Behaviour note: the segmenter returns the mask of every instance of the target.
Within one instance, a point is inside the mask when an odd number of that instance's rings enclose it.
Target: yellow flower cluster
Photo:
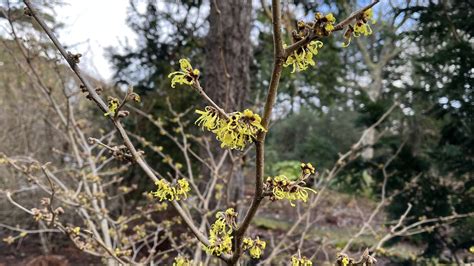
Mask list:
[[[207,106],[204,111],[196,110],[196,113],[201,116],[196,120],[196,124],[207,130],[212,132],[216,135],[216,139],[220,141],[222,148],[235,149],[243,150],[247,144],[252,143],[259,131],[267,131],[261,124],[261,117],[257,114],[253,113],[251,110],[247,109],[242,112],[236,112],[229,114],[229,119],[221,116],[215,108]]]
[[[343,254],[339,254],[337,260],[337,265],[345,266],[352,265],[353,260],[348,258],[347,255]]]
[[[220,125],[221,121],[220,115],[218,111],[214,108],[209,106],[207,106],[204,111],[198,110],[194,111],[201,116],[196,120],[195,124],[199,126],[203,129],[207,129],[208,131],[212,131],[214,130]]]
[[[354,258],[347,257],[349,256],[343,253],[338,253],[337,256],[335,265],[340,266],[349,266],[358,265],[361,263],[357,262]],[[374,256],[370,254],[368,249],[365,249],[359,260],[364,262],[363,265],[376,265],[377,260],[376,260]]]
[[[140,239],[145,237],[147,233],[146,231],[145,224],[140,224],[142,225],[135,225],[132,230],[133,230],[133,231],[136,235]]]
[[[226,223],[221,219],[217,219],[211,227],[209,241],[210,242],[209,246],[205,247],[205,251],[209,254],[220,256],[223,253],[230,253],[232,249],[232,237],[231,235],[232,229],[227,227]]]
[[[316,191],[310,188],[303,186],[302,181],[292,181],[287,177],[283,175],[272,177],[268,177],[266,181],[266,187],[270,190],[272,194],[270,198],[272,200],[279,200],[286,199],[290,201],[290,205],[294,207],[295,205],[292,201],[300,201],[307,202],[309,195],[308,191],[310,192],[317,193]]]
[[[259,239],[259,237],[258,237],[254,240],[253,240],[250,238],[245,237],[243,240],[243,249],[245,250],[249,250],[250,255],[251,257],[256,259],[260,258],[263,253],[263,252],[266,247],[266,242]]]
[[[301,165],[300,166],[302,171],[304,175],[308,175],[315,174],[315,169],[312,165],[311,163],[301,163]]]
[[[235,227],[235,219],[237,215],[233,208],[229,208],[224,212],[220,212],[216,214],[216,221],[211,226],[209,237],[209,246],[204,246],[204,250],[209,254],[219,256],[224,253],[225,254],[230,254],[232,250],[232,232]]]
[[[290,201],[291,206],[295,206],[294,201],[301,201],[306,202],[309,196],[309,192],[316,193],[316,191],[306,186],[306,180],[310,175],[315,174],[315,169],[311,163],[301,163],[300,167],[302,171],[300,177],[295,180],[290,180],[287,176],[283,175],[273,177],[268,177],[265,184],[265,189],[267,193],[271,195],[270,198],[272,200],[277,200],[286,199]]]
[[[76,235],[76,236],[80,234],[80,232],[81,228],[79,227],[75,227],[71,229],[71,233],[74,235]]]
[[[9,236],[4,238],[3,237],[2,241],[9,245],[10,245],[14,243],[16,238],[12,236]]]
[[[40,209],[34,208],[30,211],[32,211],[34,220],[37,222],[43,219],[44,218],[43,213]]]
[[[291,265],[294,266],[312,266],[312,262],[307,258],[304,256],[302,257],[294,255],[291,258]]]
[[[163,179],[159,179],[155,184],[157,185],[157,190],[150,193],[155,197],[156,197],[160,199],[160,201],[166,200],[170,201],[175,200],[179,200],[183,198],[187,198],[187,194],[190,190],[190,186],[188,182],[184,179],[182,179],[178,180],[177,184],[173,186],[170,183]]]
[[[116,112],[118,107],[119,107],[120,101],[116,98],[112,98],[111,96],[108,100],[108,112],[105,113],[104,116],[114,116]]]
[[[336,20],[333,14],[332,13],[328,13],[328,14],[324,16],[320,13],[318,11],[315,16],[317,23],[320,23],[327,33],[329,33],[334,30],[334,25],[336,21]]]
[[[370,8],[365,11],[358,17],[354,26],[350,25],[344,35],[345,40],[343,44],[343,47],[347,47],[350,43],[353,35],[355,37],[360,37],[361,35],[368,36],[372,34],[372,30],[369,24],[369,20],[372,24],[375,24],[375,19],[373,19],[373,10]]]
[[[179,255],[180,256],[175,257],[173,264],[173,266],[191,266],[192,264],[192,260],[190,260],[187,258],[183,256]]]
[[[347,266],[349,263],[349,259],[346,257],[344,257],[341,261],[343,266]]]
[[[127,250],[122,250],[118,248],[117,247],[114,251],[114,255],[118,257],[129,256],[131,256],[132,252],[133,251],[129,249]]]
[[[312,33],[319,37],[328,36],[333,31],[336,20],[333,14],[331,13],[324,15],[318,12],[315,16],[315,20],[311,22],[306,23],[302,21],[298,22],[296,30],[292,32],[292,42],[296,43],[302,40]],[[317,39],[296,50],[286,58],[286,60],[283,65],[284,67],[293,66],[292,74],[293,72],[306,70],[310,66],[315,66],[314,56],[318,54],[318,50],[323,47],[323,43]],[[286,45],[284,45],[285,49]]]
[[[187,59],[180,59],[179,62],[181,71],[177,71],[173,72],[168,75],[168,78],[172,78],[171,83],[171,88],[175,88],[176,83],[179,84],[193,85],[198,78],[199,78],[200,72],[198,69],[193,69],[192,65],[190,63]]]
[[[353,34],[355,37],[359,37],[361,35],[368,36],[372,34],[372,30],[367,21],[371,20],[373,24],[375,21],[373,18],[373,13],[372,9],[368,9],[362,14],[362,18],[356,22],[354,26],[354,30]]]
[[[291,73],[293,73],[296,71],[303,71],[307,69],[310,65],[313,66],[316,64],[312,57],[318,54],[318,49],[322,47],[323,43],[320,41],[312,41],[304,47],[300,48],[292,53],[294,54],[289,56],[283,65],[284,67],[293,66],[293,69]]]
[[[27,236],[27,233],[25,232],[21,232],[20,234],[14,237],[14,236],[9,235],[9,236],[2,239],[2,241],[9,245],[13,244],[15,241],[16,240]]]

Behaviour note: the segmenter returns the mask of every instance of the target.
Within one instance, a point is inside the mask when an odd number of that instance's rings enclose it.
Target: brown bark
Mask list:
[[[209,20],[210,26],[207,38],[205,59],[206,67],[203,76],[206,92],[215,102],[227,112],[242,111],[248,90],[250,86],[250,73],[249,73],[251,50],[250,37],[252,2],[251,0],[235,0],[223,1],[211,0]],[[232,172],[229,182],[227,200],[229,205],[237,208],[237,200],[242,199],[244,190],[244,178],[239,161],[233,169],[229,159],[224,168],[227,172]],[[218,143],[214,143],[213,149],[217,156],[223,154]]]
[[[207,39],[206,52],[206,69],[203,75],[205,79],[205,87],[208,91],[209,96],[228,112],[242,109],[245,98],[250,85],[250,76],[249,71],[251,50],[250,39],[251,17],[251,0],[236,0],[222,1],[212,0],[209,18],[210,27]]]

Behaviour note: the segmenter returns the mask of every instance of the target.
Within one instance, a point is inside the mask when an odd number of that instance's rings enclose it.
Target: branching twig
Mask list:
[[[354,12],[345,19],[336,25],[334,27],[333,32],[335,31],[339,31],[343,29],[355,19],[368,9],[372,7],[380,1],[381,0],[374,0],[373,2],[366,6]],[[286,48],[284,53],[285,57],[285,58],[292,54],[293,52],[306,45],[312,41],[320,37],[313,33],[315,32],[310,32],[310,34],[303,39],[299,41],[294,43]]]
[[[365,130],[357,142],[352,146],[350,150],[343,154],[342,154],[328,173],[326,179],[326,184],[318,192],[316,197],[309,205],[306,209],[304,214],[297,219],[286,233],[278,242],[270,254],[265,261],[265,263],[270,263],[273,258],[282,250],[282,246],[289,237],[294,233],[309,214],[316,206],[324,192],[328,187],[327,183],[337,175],[344,167],[347,163],[346,159],[347,160],[354,160],[357,156],[362,147],[362,142],[366,135],[369,130],[374,128],[381,124],[394,110],[398,106],[399,102],[395,102],[375,123]]]
[[[354,240],[356,239],[364,233],[366,228],[370,226],[370,224],[375,217],[380,211],[385,204],[386,202],[386,188],[389,175],[387,174],[386,169],[399,154],[405,145],[406,141],[404,141],[399,147],[395,153],[391,156],[383,166],[382,172],[384,177],[382,187],[381,194],[381,198],[375,209],[372,212],[369,217],[364,223],[363,225],[357,233],[349,239],[344,247],[341,252],[346,253],[349,248]]]
[[[272,24],[273,30],[274,59],[272,74],[266,101],[264,108],[263,118],[261,123],[264,128],[268,128],[272,112],[276,97],[282,70],[284,49],[283,48],[281,30],[281,13],[280,0],[272,0],[272,16],[273,20]],[[266,132],[260,131],[255,142],[256,148],[256,160],[255,189],[252,202],[242,222],[239,226],[235,233],[234,252],[231,262],[235,264],[238,260],[242,252],[242,245],[243,237],[257,211],[260,204],[263,199],[263,187],[264,165],[264,143]]]
[[[23,1],[28,8],[29,12],[31,15],[44,31],[64,58],[65,58],[71,68],[75,74],[81,81],[92,99],[104,113],[109,111],[106,104],[89,83],[78,67],[77,62],[71,58],[71,53],[68,53],[39,15],[29,0],[25,0]],[[125,144],[132,154],[136,162],[147,175],[154,181],[158,181],[158,180],[153,171],[144,160],[135,148],[122,125],[120,121],[116,120],[109,116],[109,118],[117,129]],[[195,225],[191,218],[186,213],[177,201],[171,201],[171,203],[179,213],[183,220],[193,233],[203,244],[208,245],[209,243],[206,237]],[[225,256],[220,256],[225,260]]]
[[[198,80],[196,80],[195,83],[193,83],[192,87],[196,89],[201,96],[207,101],[224,117],[228,120],[230,119],[230,118],[226,112],[220,107],[206,94],[204,90],[200,84]]]
[[[56,212],[53,208],[53,204],[54,198],[56,191],[54,187],[53,183],[47,171],[46,167],[48,164],[47,162],[46,164],[41,166],[41,169],[46,178],[47,179],[50,186],[51,192],[49,200],[49,202],[47,205],[48,208],[52,216],[51,215],[51,220],[49,226],[54,226],[56,216]]]

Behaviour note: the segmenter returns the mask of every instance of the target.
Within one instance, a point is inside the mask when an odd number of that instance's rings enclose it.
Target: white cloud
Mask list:
[[[112,74],[112,67],[105,57],[105,48],[112,46],[118,46],[120,40],[124,40],[125,38],[134,39],[135,35],[132,31],[126,24],[126,14],[129,0],[66,0],[64,6],[58,7],[55,10],[58,15],[57,21],[65,24],[65,28],[59,31],[59,40],[70,47],[71,52],[80,53],[84,56],[81,59],[81,67],[86,71],[107,80],[111,78]]]

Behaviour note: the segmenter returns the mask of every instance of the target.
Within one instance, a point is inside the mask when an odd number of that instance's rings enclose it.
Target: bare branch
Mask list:
[[[373,6],[379,2],[379,0],[374,0],[373,2],[366,6],[354,12],[345,19],[336,25],[335,24],[333,32],[342,30],[343,29],[354,20],[364,12],[368,9],[372,8]],[[285,58],[292,54],[295,51],[304,46],[308,44],[312,41],[321,38],[313,33],[315,32],[310,32],[310,34],[303,39],[287,47],[284,52],[284,56]]]
[[[104,113],[108,112],[107,106],[87,80],[80,70],[76,61],[72,58],[71,53],[68,53],[42,19],[34,8],[29,0],[24,0],[25,5],[27,6],[32,16],[45,32],[64,58],[65,58],[72,70],[84,85],[93,100]],[[122,125],[119,121],[109,117],[118,131],[125,144],[132,154],[136,162],[153,181],[158,181],[158,179],[152,170],[135,148]],[[175,208],[196,237],[204,244],[208,245],[209,243],[205,235],[196,227],[191,219],[185,212],[178,202],[172,200],[171,203]]]

